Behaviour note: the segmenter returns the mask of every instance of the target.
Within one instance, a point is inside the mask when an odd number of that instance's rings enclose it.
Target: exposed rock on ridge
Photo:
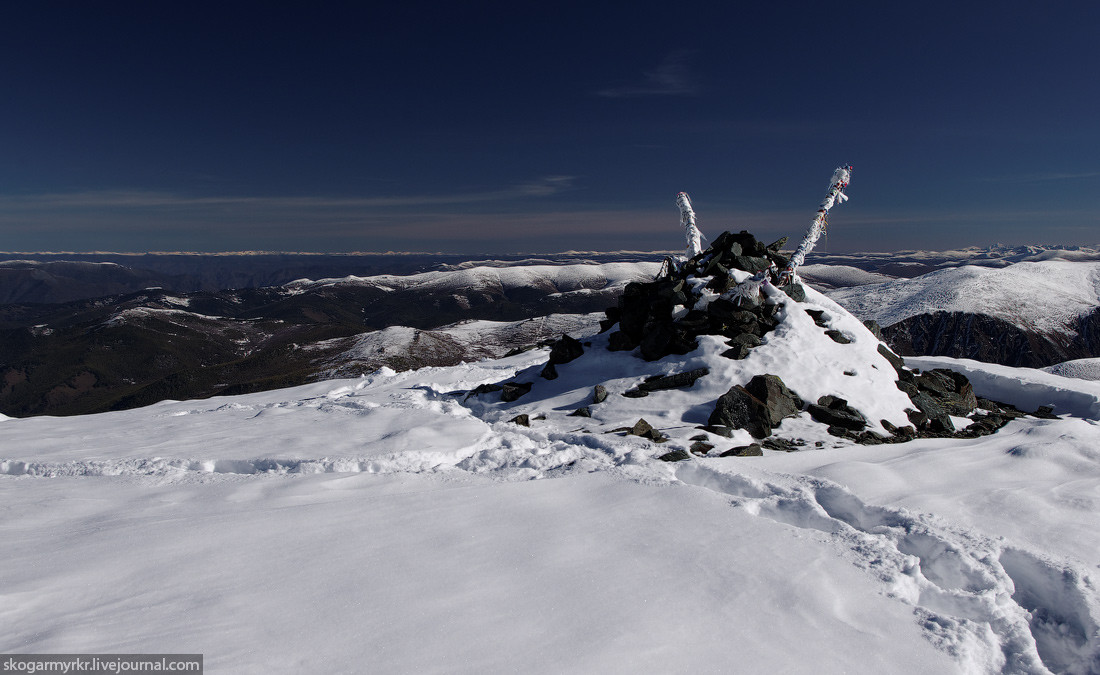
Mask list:
[[[679,462],[696,455],[751,456],[765,449],[795,452],[808,444],[796,434],[807,425],[821,424],[835,438],[866,444],[906,441],[923,436],[971,436],[992,433],[1019,412],[989,401],[979,401],[965,376],[942,368],[922,373],[911,369],[866,326],[821,295],[796,283],[777,288],[776,268],[787,263],[782,256],[744,231],[737,234],[724,233],[706,250],[688,261],[668,261],[655,281],[629,283],[615,307],[607,308],[602,333],[589,350],[567,335],[555,343],[541,373],[543,382],[568,372],[575,383],[597,369],[611,358],[622,375],[584,384],[583,393],[569,394],[569,383],[539,384],[518,391],[516,383],[531,380],[525,371],[505,385],[508,395],[484,394],[484,406],[498,399],[509,404],[506,408],[551,414],[541,403],[559,397],[575,400],[572,406],[559,403],[552,408],[599,423],[631,411],[649,417],[657,412],[673,426],[662,426],[654,439],[676,443],[675,421],[691,422],[708,433],[683,439],[681,449],[664,452],[660,459]],[[753,438],[755,443],[726,450],[715,445],[720,438]],[[641,403],[658,397],[669,406],[662,411],[659,402]],[[645,374],[647,362],[662,372]],[[955,428],[965,416],[965,429]]]

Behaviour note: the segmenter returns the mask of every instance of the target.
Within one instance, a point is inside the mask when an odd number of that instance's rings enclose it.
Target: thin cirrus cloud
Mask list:
[[[659,65],[652,70],[644,72],[641,81],[607,88],[598,91],[597,95],[607,98],[626,98],[656,96],[689,96],[697,94],[699,90],[698,81],[689,70],[687,62],[690,51],[677,51],[665,57]]]
[[[351,198],[312,197],[191,197],[165,192],[141,191],[90,191],[71,193],[24,195],[11,195],[0,197],[0,213],[65,212],[92,210],[164,209],[169,210],[214,208],[223,210],[236,208],[254,210],[281,209],[328,209],[351,210],[434,206],[502,202],[551,196],[572,189],[575,176],[553,175],[495,190],[452,194]]]

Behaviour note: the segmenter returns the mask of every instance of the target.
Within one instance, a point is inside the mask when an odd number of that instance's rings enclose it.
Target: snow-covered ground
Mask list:
[[[1100,263],[1047,260],[1039,262],[1021,262],[1002,268],[967,266],[948,268],[911,279],[902,279],[830,291],[829,296],[861,319],[873,319],[883,326],[890,326],[912,316],[935,311],[984,314],[1005,320],[1021,328],[1048,335],[1066,333],[1077,318],[1096,309],[1100,295]]]
[[[467,293],[482,289],[511,290],[525,288],[534,288],[554,292],[581,292],[592,289],[621,288],[631,281],[651,279],[660,269],[660,263],[648,262],[616,262],[593,264],[535,265],[500,267],[477,266],[407,275],[381,275],[366,277],[350,276],[342,279],[300,280],[287,285],[289,292],[301,292],[306,289],[337,284],[358,284],[375,286],[384,290],[413,290],[428,293],[437,293],[449,291]]]
[[[1100,673],[1100,527],[1100,385],[1046,373],[943,359],[911,359],[918,368],[949,364],[968,373],[978,392],[1032,409],[1039,401],[1069,415],[1057,420],[1020,419],[993,435],[971,440],[926,439],[898,445],[858,446],[799,427],[810,443],[801,452],[663,463],[653,458],[685,443],[700,412],[682,404],[683,390],[633,400],[673,439],[665,444],[600,431],[628,410],[608,408],[605,420],[567,416],[582,400],[568,388],[623,372],[618,352],[576,372],[567,363],[542,400],[565,401],[527,429],[454,393],[542,364],[545,349],[500,360],[322,383],[253,395],[157,404],[148,408],[83,417],[0,419],[0,617],[0,650],[7,652],[202,652],[209,672],[713,672]],[[669,369],[701,357],[691,355],[649,365]]]
[[[895,278],[887,275],[863,270],[852,266],[842,265],[811,264],[799,266],[799,273],[806,281],[819,288],[833,288],[858,286],[888,282]]]
[[[1084,359],[1077,359],[1046,367],[1042,369],[1047,372],[1063,376],[1087,380],[1100,380],[1100,358],[1086,358]]]

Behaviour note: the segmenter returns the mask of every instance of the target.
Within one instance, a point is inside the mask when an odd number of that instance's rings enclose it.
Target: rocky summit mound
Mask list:
[[[655,281],[626,285],[617,305],[607,310],[601,333],[583,342],[565,335],[552,346],[547,363],[521,371],[508,381],[479,387],[465,395],[466,404],[486,419],[534,426],[552,416],[576,416],[577,431],[631,435],[670,445],[661,459],[677,460],[699,455],[754,455],[766,448],[791,451],[807,445],[902,442],[920,437],[971,437],[991,433],[1022,413],[1012,407],[977,398],[965,375],[941,368],[924,372],[911,369],[879,339],[876,324],[865,325],[829,298],[796,281],[780,286],[777,272],[787,261],[778,251],[783,241],[766,246],[745,231],[720,235],[709,248],[689,260],[668,260]]]

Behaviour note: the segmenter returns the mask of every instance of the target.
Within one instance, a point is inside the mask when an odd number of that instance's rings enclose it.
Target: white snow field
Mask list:
[[[351,276],[339,279],[299,280],[287,285],[288,292],[302,292],[306,289],[341,284],[356,284],[373,286],[386,290],[414,290],[439,293],[448,291],[466,294],[482,289],[505,290],[536,288],[558,293],[584,293],[596,289],[621,288],[631,281],[650,278],[660,270],[660,263],[644,262],[616,262],[614,263],[493,267],[482,266],[443,271],[435,271],[409,275],[381,275],[365,277]]]
[[[787,303],[780,326],[743,361],[721,358],[721,341],[704,336],[697,351],[652,362],[605,349],[607,335],[580,336],[592,345],[551,382],[537,377],[548,350],[453,367],[393,372],[244,396],[159,404],[142,409],[72,418],[0,419],[0,650],[7,652],[200,652],[210,673],[758,672],[871,673],[1100,673],[1100,384],[1046,373],[943,358],[909,359],[915,368],[952,367],[968,374],[978,394],[1030,409],[1052,404],[1061,419],[1021,418],[991,436],[863,447],[829,435],[806,415],[783,421],[776,434],[807,441],[800,452],[722,458],[715,455],[749,438],[708,436],[715,447],[708,456],[670,464],[655,457],[688,446],[709,414],[716,395],[760,372],[774,372],[806,399],[835,392],[874,420],[901,415],[892,371],[861,324],[830,300],[808,289],[808,304]],[[649,376],[704,366],[711,370],[691,387],[626,399],[619,395]],[[529,394],[507,405],[463,392],[512,377],[535,383]],[[641,417],[670,437],[662,444],[612,431]],[[840,346],[814,324],[805,307],[823,309],[853,342]],[[591,402],[593,382],[606,384],[611,395],[585,418],[569,414]],[[530,428],[507,421],[520,412],[531,415]]]
[[[869,272],[852,266],[840,265],[811,264],[799,266],[799,275],[814,286],[820,288],[827,288],[850,287],[882,283],[892,281],[894,277],[874,272]]]
[[[1085,358],[1062,362],[1042,369],[1046,372],[1064,376],[1087,380],[1100,380],[1100,358]]]
[[[1071,331],[1070,324],[1078,317],[1095,309],[1100,297],[1100,263],[1046,260],[1038,262],[1019,262],[1003,268],[968,266],[949,268],[910,279],[902,279],[829,291],[828,295],[861,319],[874,319],[884,327],[914,316],[931,311],[980,313],[999,318],[1025,329],[1049,335]]]

